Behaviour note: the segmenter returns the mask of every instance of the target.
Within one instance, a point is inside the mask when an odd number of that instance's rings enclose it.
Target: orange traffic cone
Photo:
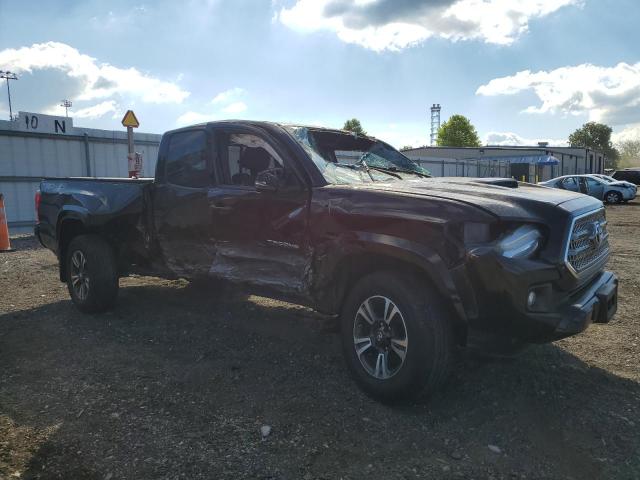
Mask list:
[[[9,236],[7,221],[6,217],[3,196],[0,192],[0,252],[6,252],[15,251],[11,247],[10,243]]]

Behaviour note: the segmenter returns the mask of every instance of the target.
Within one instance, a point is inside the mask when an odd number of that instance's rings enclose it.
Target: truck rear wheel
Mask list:
[[[374,398],[389,402],[406,400],[434,392],[447,378],[453,361],[454,342],[450,319],[440,299],[425,282],[416,277],[400,275],[390,272],[380,272],[364,276],[349,293],[341,314],[341,334],[344,354],[351,374],[362,389]]]
[[[106,241],[97,235],[81,235],[72,239],[66,251],[67,286],[72,300],[78,309],[86,313],[100,312],[108,309],[114,305],[118,290],[118,276],[115,256],[113,250]]]

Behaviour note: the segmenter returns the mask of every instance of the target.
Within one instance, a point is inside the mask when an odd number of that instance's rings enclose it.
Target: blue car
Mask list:
[[[626,202],[635,198],[637,193],[637,188],[634,184],[624,181],[618,181],[605,175],[595,174],[586,174],[584,175],[568,175],[559,177],[543,182],[538,182],[539,185],[579,192],[595,197],[604,202],[614,204]]]

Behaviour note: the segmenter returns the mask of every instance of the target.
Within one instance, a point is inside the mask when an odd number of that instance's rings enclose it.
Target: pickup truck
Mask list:
[[[98,312],[114,306],[120,276],[137,273],[192,280],[210,277],[231,282],[244,290],[305,305],[337,319],[347,368],[364,391],[381,400],[407,399],[436,390],[447,377],[455,351],[479,334],[517,344],[549,342],[584,331],[591,323],[608,323],[617,309],[617,277],[605,269],[610,250],[603,202],[579,193],[537,186],[508,179],[480,178],[432,178],[404,155],[380,140],[343,131],[265,122],[219,121],[166,132],[161,141],[155,179],[45,178],[36,197],[38,220],[35,232],[41,243],[58,255],[60,280],[67,283],[72,302],[83,312]]]

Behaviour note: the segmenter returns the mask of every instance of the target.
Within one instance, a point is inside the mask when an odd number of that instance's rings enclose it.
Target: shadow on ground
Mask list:
[[[588,365],[555,345],[532,347],[515,360],[485,360],[464,353],[446,390],[421,403],[396,407],[383,406],[362,395],[348,377],[341,357],[338,335],[321,332],[320,317],[307,309],[256,297],[243,301],[228,294],[182,283],[154,280],[154,284],[122,288],[118,307],[112,312],[95,316],[81,315],[67,300],[0,316],[0,420],[0,429],[15,432],[8,442],[10,455],[24,455],[22,478],[276,478],[280,479],[343,478],[633,478],[640,476],[638,421],[640,417],[640,385]],[[259,431],[264,424],[273,428],[264,441]],[[0,458],[0,477],[13,473],[1,470],[8,458]]]

